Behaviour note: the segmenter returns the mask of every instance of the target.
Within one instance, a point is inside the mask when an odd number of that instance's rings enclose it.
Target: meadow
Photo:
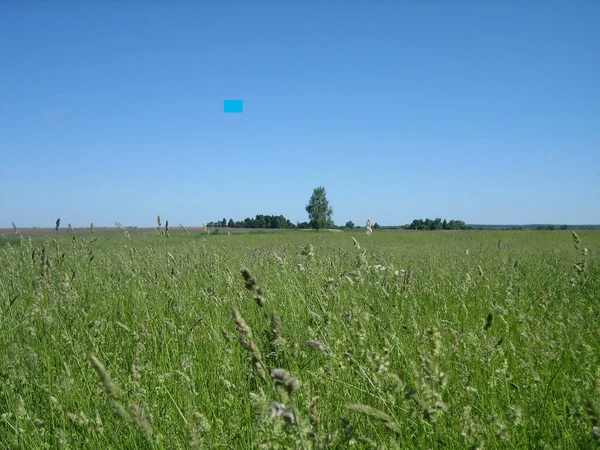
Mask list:
[[[600,231],[494,231],[426,232],[380,231],[368,237],[362,232],[288,232],[228,234],[128,234],[0,239],[0,449],[86,448],[121,449],[233,448],[298,449],[343,448],[461,449],[528,448],[582,449],[600,445]]]

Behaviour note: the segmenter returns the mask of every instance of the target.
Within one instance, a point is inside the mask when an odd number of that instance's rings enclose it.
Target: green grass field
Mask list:
[[[124,235],[1,240],[0,252],[0,448],[38,449],[51,448],[175,449],[180,448],[535,448],[584,449],[600,443],[600,231],[580,231],[580,245],[570,231],[381,232],[368,237],[361,233],[293,232],[223,235]]]

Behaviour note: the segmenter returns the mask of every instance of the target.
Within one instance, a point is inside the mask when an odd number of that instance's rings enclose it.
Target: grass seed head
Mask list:
[[[259,307],[264,307],[265,303],[265,298],[260,295],[255,295],[254,298],[256,302]]]
[[[272,370],[270,375],[273,380],[283,383],[290,377],[290,374],[285,370],[281,368],[277,368]]]
[[[109,402],[116,415],[125,420],[129,420],[131,418],[120,401],[121,395],[119,388],[112,380],[102,363],[98,360],[96,356],[92,355],[90,357],[90,362],[96,371],[103,385],[105,393],[109,399]]]
[[[271,315],[271,330],[270,338],[271,342],[281,341],[284,327],[280,317],[278,313],[274,310]]]
[[[572,231],[572,237],[574,242],[575,248],[579,249],[580,243],[581,242],[579,237],[577,233],[574,231]]]
[[[277,383],[282,385],[286,390],[290,394],[296,391],[300,388],[300,384],[297,377],[293,377],[285,370],[281,368],[277,368],[272,370],[270,375],[273,380]]]
[[[256,278],[250,273],[249,269],[245,268],[241,269],[241,273],[245,281],[245,285],[247,289],[251,291],[255,289],[257,282]]]
[[[325,352],[328,348],[326,345],[319,341],[313,340],[307,340],[305,343],[307,346],[313,349],[321,352]]]
[[[252,340],[252,332],[250,328],[246,323],[243,318],[235,307],[232,307],[232,313],[238,332],[244,336]]]

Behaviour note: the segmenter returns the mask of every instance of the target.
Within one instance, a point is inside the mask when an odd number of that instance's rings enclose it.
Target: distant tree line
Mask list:
[[[415,219],[409,224],[402,226],[382,226],[377,223],[373,225],[374,230],[379,228],[386,229],[427,230],[481,230],[490,229],[537,230],[595,229],[600,227],[592,225],[526,225],[467,225],[463,220],[448,220],[439,218],[433,219],[425,218],[427,219]],[[307,229],[314,228],[314,223],[307,221],[293,223],[282,215],[264,215],[260,214],[252,218],[246,218],[242,221],[235,221],[231,218],[228,220],[224,218],[220,221],[210,222],[205,225],[210,228],[252,228],[275,229]],[[320,226],[331,229],[361,229],[353,221],[347,221],[344,226],[337,226],[329,215]]]
[[[206,223],[208,228],[257,228],[280,229],[288,229],[301,228],[300,225],[305,225],[305,228],[309,228],[308,223],[296,224],[296,225],[282,215],[277,216],[271,215],[264,215],[260,214],[255,216],[255,218],[247,218],[242,221],[235,221],[231,218],[228,220],[224,218],[220,221]]]
[[[425,220],[419,219],[413,220],[411,224],[405,226],[406,229],[417,230],[465,230],[471,228],[466,225],[464,221],[460,220],[452,220],[448,221],[445,219],[437,218],[433,220],[426,218]]]
[[[551,230],[549,231],[555,230],[559,230],[557,229],[563,230],[567,230],[570,228],[566,225],[559,226],[551,225],[547,225],[545,226],[541,225],[536,228],[538,230]]]

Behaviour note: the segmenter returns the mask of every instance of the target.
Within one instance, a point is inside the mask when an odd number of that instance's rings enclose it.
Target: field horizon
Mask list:
[[[493,224],[489,225],[483,224],[466,224],[473,230],[419,230],[405,229],[403,225],[393,226],[382,225],[376,232],[388,232],[393,231],[402,232],[441,232],[474,231],[538,231],[538,227],[555,226],[555,230],[543,230],[547,231],[565,231],[558,228],[566,224],[504,224]],[[9,238],[21,235],[25,237],[82,236],[91,234],[89,227],[74,227],[70,230],[63,226],[57,231],[52,227],[29,227],[27,228],[18,228],[17,234],[13,228],[0,228],[0,237]],[[210,233],[219,229],[218,233],[281,232],[299,232],[316,231],[309,229],[260,228],[214,227],[205,227]],[[185,226],[185,230],[178,224],[169,226],[169,234],[185,234],[186,230],[191,234],[201,234],[205,233],[203,226]],[[124,229],[114,226],[95,226],[92,234],[103,235],[121,234]],[[123,226],[129,232],[137,234],[157,234],[157,227]],[[600,225],[588,224],[567,224],[567,230],[593,230],[600,229]],[[356,231],[366,229],[360,226],[356,226],[351,229],[340,227],[331,230],[327,229],[320,230],[321,232],[334,231]]]

